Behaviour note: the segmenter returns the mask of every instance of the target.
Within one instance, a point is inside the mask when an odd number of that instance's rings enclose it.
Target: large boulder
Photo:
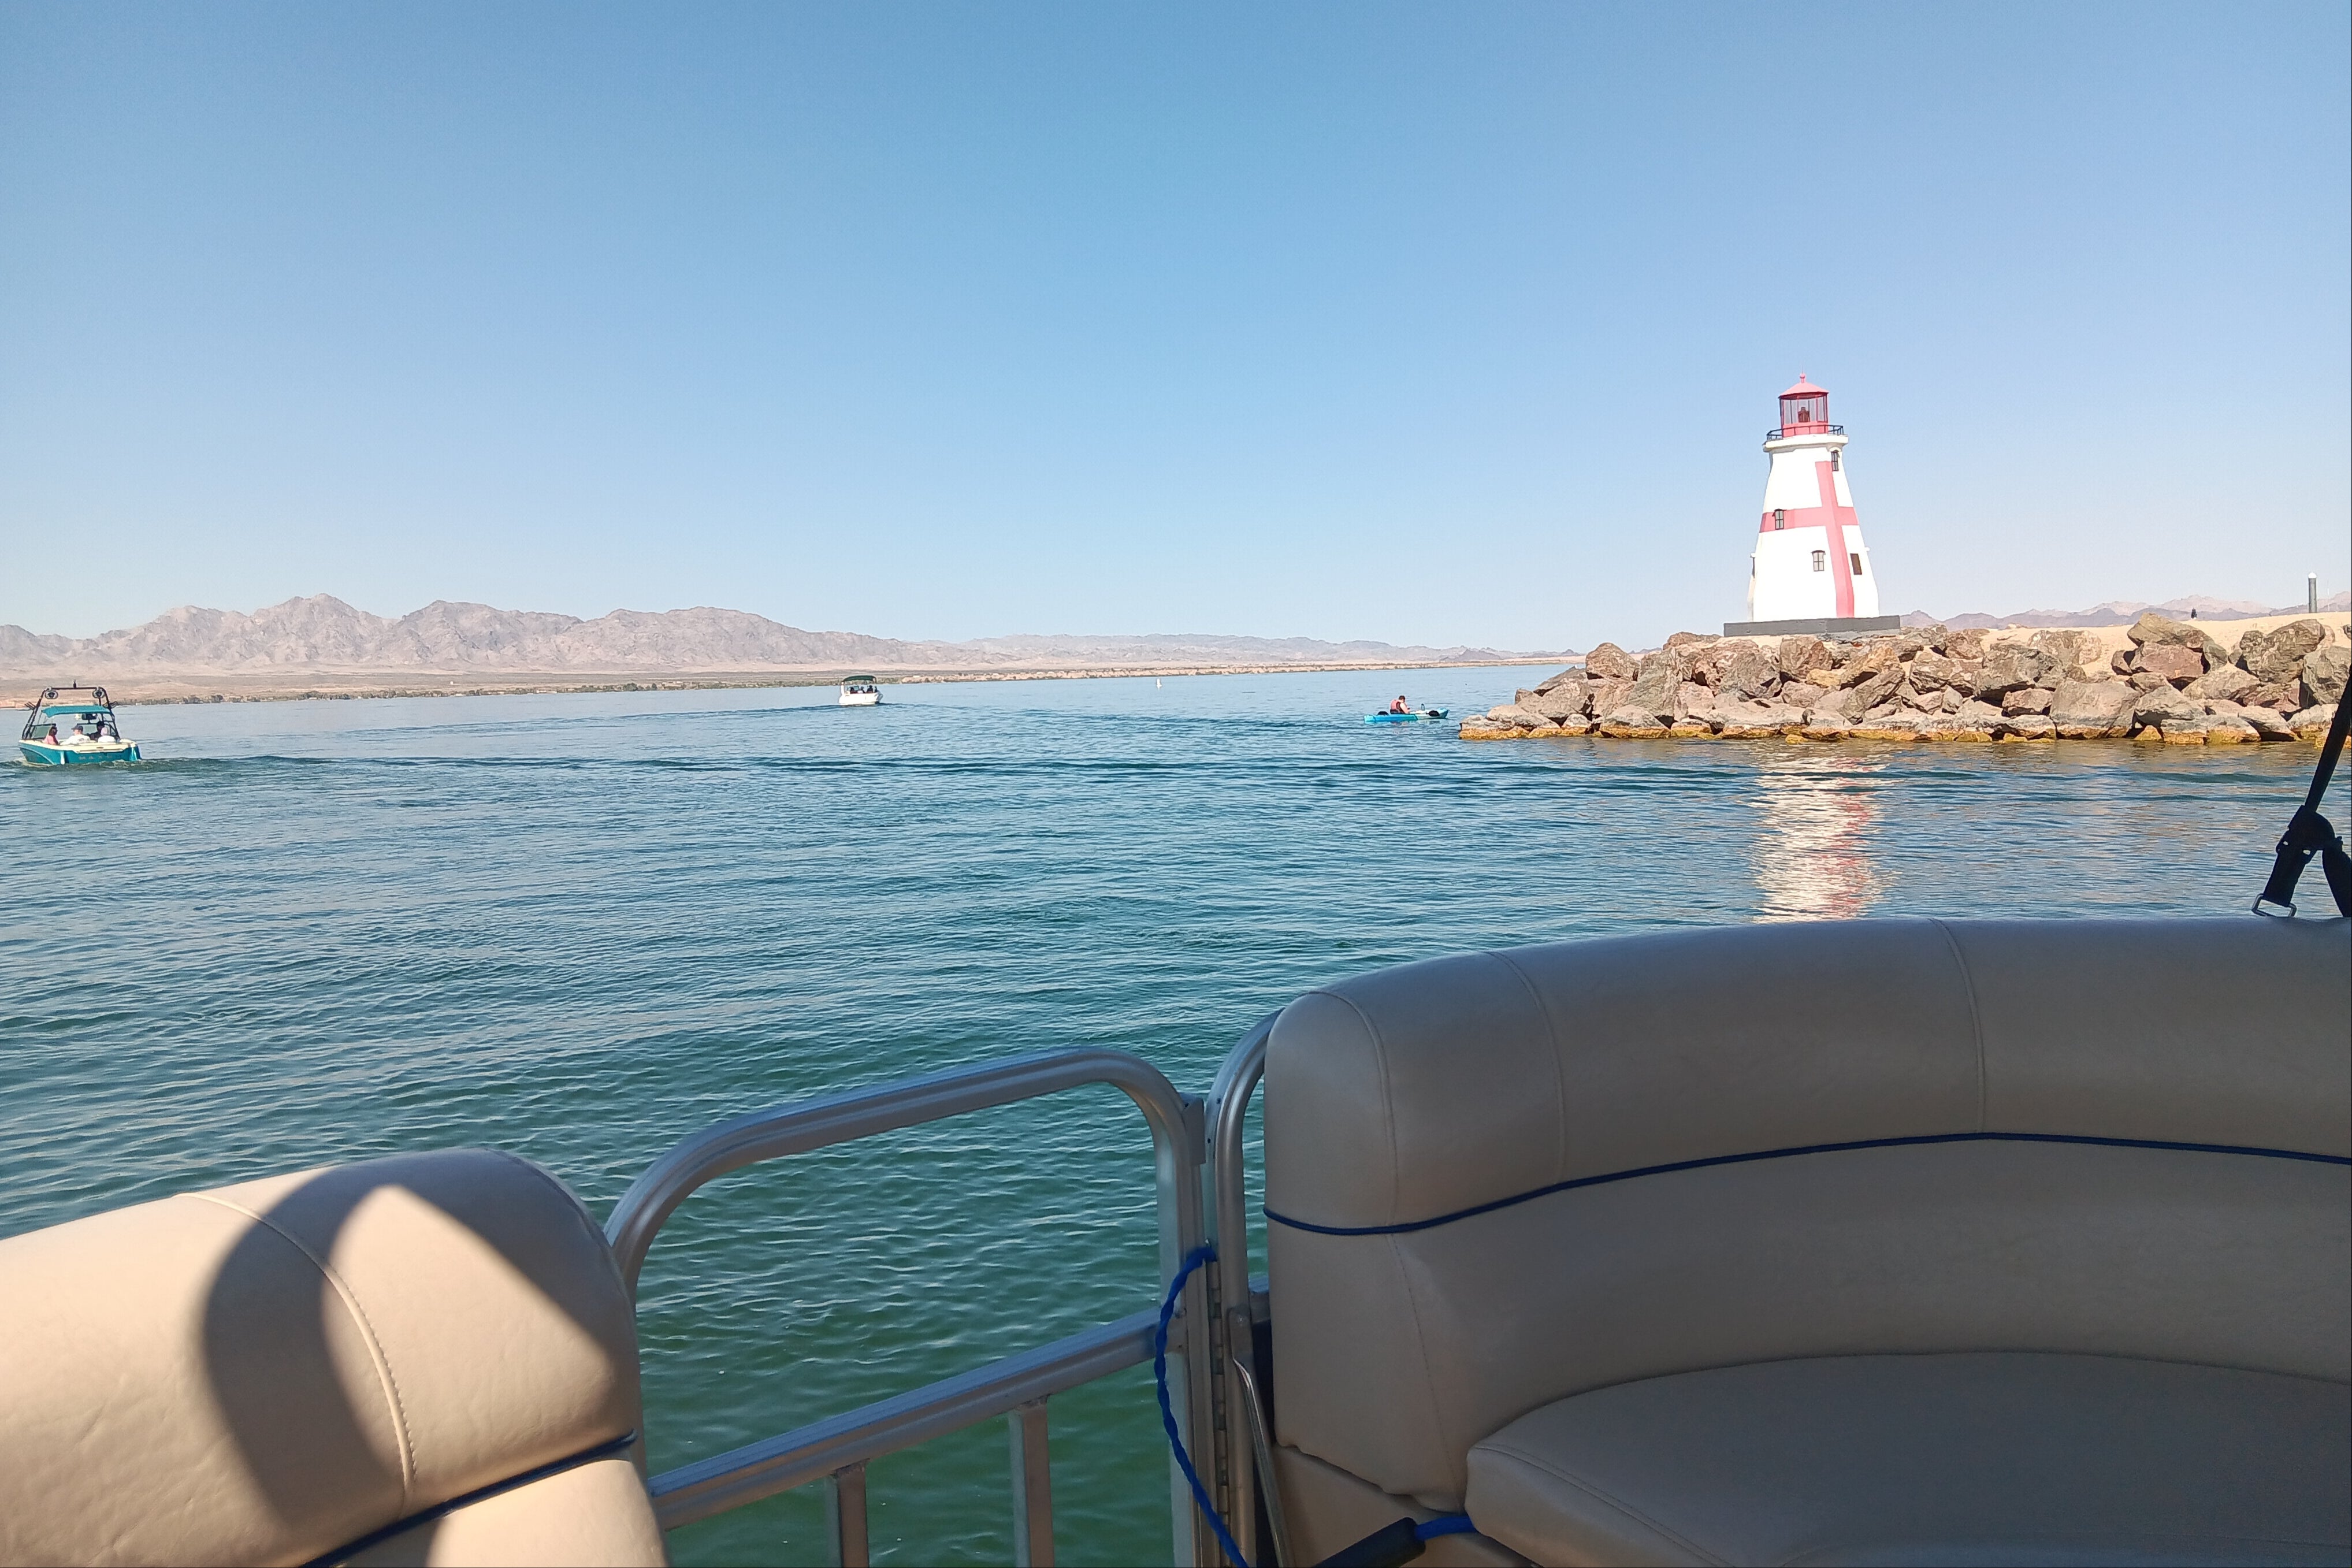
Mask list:
[[[1585,684],[1589,679],[1587,671],[1580,668],[1570,668],[1558,673],[1540,683],[1534,689],[1538,693],[1548,693],[1571,682],[1580,685]]]
[[[2183,688],[2186,695],[2201,701],[2238,700],[2263,684],[2255,676],[2232,665],[2223,665],[2210,670]]]
[[[1901,667],[1900,651],[1894,638],[1875,640],[1863,647],[1857,655],[1841,663],[1833,674],[1838,685],[1849,687],[1857,686]]]
[[[2057,734],[2056,725],[2045,716],[2029,713],[2005,717],[2000,738],[2007,740],[2036,741],[2054,739]]]
[[[1517,706],[1550,720],[1557,721],[1583,715],[1587,695],[1584,683],[1579,682],[1556,688],[1549,691],[1539,690],[1524,694],[1518,700]]]
[[[2342,646],[2331,645],[2315,650],[2305,658],[2300,678],[2303,691],[2309,704],[2332,706],[2341,699],[2346,687],[2348,674],[2352,674],[2352,651]]]
[[[1669,636],[1662,646],[1667,650],[1676,650],[1686,647],[1696,648],[1718,642],[1722,640],[1717,635],[1679,631]]]
[[[2243,718],[2229,715],[2210,718],[2207,725],[2205,737],[2208,744],[2230,744],[2259,742],[2263,738],[2260,732]]]
[[[2267,707],[2251,706],[2240,710],[2235,716],[2252,727],[2263,742],[2283,742],[2294,739],[2294,732],[2285,716],[2274,709]]]
[[[2050,715],[2060,735],[2068,738],[2097,738],[2128,733],[2139,695],[2127,682],[2110,680],[2062,680],[2053,694]]]
[[[1865,712],[1872,704],[1861,700],[1856,689],[1838,689],[1822,691],[1818,699],[1806,706],[1809,717],[1817,722],[1828,720],[1852,721]]]
[[[1807,721],[1804,712],[1785,705],[1733,700],[1719,704],[1717,712],[1720,733],[1727,737],[1762,738],[1778,736],[1790,728],[1801,728]]]
[[[2208,672],[2206,660],[2197,649],[2175,644],[2152,644],[2140,647],[2134,660],[2136,670],[2152,674],[2177,686],[2184,686]]]
[[[1779,646],[1778,659],[1780,670],[1784,679],[1801,679],[1812,670],[1832,668],[1833,660],[1829,650],[1821,638],[1810,636],[1790,636],[1782,638]]]
[[[2228,651],[2200,627],[2191,623],[2176,621],[2150,611],[2126,631],[2127,638],[2144,652],[2148,646],[2170,646],[2185,647],[2198,652],[2210,666],[2230,663]]]
[[[1998,707],[1973,699],[1963,703],[1952,717],[1965,730],[1980,732],[1989,739],[2003,725],[2004,715]]]
[[[1599,679],[1590,683],[1584,711],[1596,716],[1605,715],[1622,704],[1633,683],[1631,678]]]
[[[2100,640],[2095,634],[2074,628],[2044,628],[2032,634],[2028,646],[2051,659],[2053,670],[2060,672],[2085,668],[2097,658]]]
[[[1780,679],[1775,657],[1755,642],[1745,639],[1727,639],[1703,649],[1692,662],[1691,678],[1725,693],[1747,699],[1760,698],[1776,688]]]
[[[1507,725],[1518,730],[1540,730],[1554,727],[1554,720],[1518,704],[1496,705],[1485,717],[1495,724]]]
[[[1904,670],[1897,665],[1879,672],[1851,689],[1853,700],[1849,711],[1863,712],[1891,700],[1903,684]]]
[[[2002,699],[2001,707],[2005,715],[2040,714],[2046,715],[2051,706],[2053,692],[2050,689],[2034,687],[2011,691]]]
[[[1973,662],[1981,660],[1985,657],[1990,635],[1989,629],[1979,627],[1952,632],[1948,637],[1944,652],[1952,659]]]
[[[2046,655],[2029,647],[2010,645],[1992,649],[1976,673],[1973,695],[1979,701],[1999,702],[2011,692],[2038,686],[2053,672],[2053,661]]]
[[[2131,717],[2136,725],[2157,727],[2168,732],[2178,727],[2204,725],[2207,717],[2204,705],[2188,694],[2167,686],[2142,694],[2133,707]]]
[[[2273,683],[2293,682],[2299,675],[2305,658],[2329,640],[2329,633],[2324,622],[2305,617],[2266,634],[2257,629],[2247,631],[2237,645],[2236,662],[2261,681]]]
[[[1677,687],[1675,696],[1674,714],[1677,719],[1696,718],[1703,722],[1711,721],[1717,704],[1716,695],[1710,688],[1694,681],[1684,681]]]
[[[1589,677],[1597,679],[1632,679],[1636,674],[1635,662],[1628,653],[1614,643],[1605,642],[1592,648],[1586,656],[1584,668]]]
[[[1640,674],[1618,703],[1619,708],[1638,708],[1661,720],[1670,720],[1676,714],[1675,699],[1682,682],[1677,660],[1669,656],[1658,655],[1643,661]]]
[[[1644,705],[1628,703],[1612,711],[1601,719],[1598,726],[1599,733],[1613,738],[1655,739],[1667,737],[1668,725],[1661,717]]]
[[[2322,741],[2332,724],[2336,710],[2336,704],[2313,705],[2297,712],[2287,720],[2288,728],[2294,736],[2315,742]]]
[[[2251,706],[2259,706],[2291,714],[2302,705],[2300,681],[2281,682],[2260,682],[2234,700]]]
[[[1924,694],[1937,691],[1962,679],[1960,668],[1957,663],[1942,654],[1927,651],[1917,655],[1907,666],[1907,678],[1913,689]]]

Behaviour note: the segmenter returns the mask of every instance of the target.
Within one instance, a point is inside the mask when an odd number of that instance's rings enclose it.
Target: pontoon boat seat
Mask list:
[[[1880,921],[1715,930],[1530,948],[1420,963],[1349,980],[1291,1004],[1268,1042],[1265,1112],[1277,1465],[1297,1557],[1308,1563],[1398,1518],[1467,1510],[1478,1532],[1454,1552],[1549,1563],[2342,1563],[2352,1549],[2352,921]]]
[[[597,1226],[572,1194],[536,1164],[488,1151],[457,1151],[391,1158],[167,1198],[0,1241],[0,1561],[12,1563],[660,1564],[664,1548],[631,1447],[640,1415],[632,1301]]]

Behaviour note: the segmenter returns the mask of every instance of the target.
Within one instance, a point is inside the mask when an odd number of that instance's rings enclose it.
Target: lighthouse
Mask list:
[[[1749,578],[1748,620],[1725,626],[1725,635],[1845,634],[1899,629],[1899,616],[1881,616],[1877,580],[1857,521],[1843,459],[1847,438],[1843,426],[1830,423],[1827,392],[1801,376],[1780,396],[1780,420],[1763,443],[1770,463]]]

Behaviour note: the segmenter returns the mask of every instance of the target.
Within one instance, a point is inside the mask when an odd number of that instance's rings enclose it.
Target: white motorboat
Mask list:
[[[843,706],[866,706],[878,705],[882,700],[877,679],[871,675],[850,675],[842,681],[838,703]]]

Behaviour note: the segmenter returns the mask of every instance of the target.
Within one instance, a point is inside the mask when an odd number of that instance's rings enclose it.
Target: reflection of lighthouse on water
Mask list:
[[[1759,776],[1761,828],[1751,852],[1759,899],[1759,920],[1856,919],[1878,902],[1884,881],[1871,856],[1867,837],[1875,816],[1869,776],[1879,765],[1808,752],[1800,759],[1769,762]]]
[[[1780,395],[1781,423],[1769,433],[1763,448],[1771,459],[1748,584],[1748,621],[1726,625],[1725,635],[1846,634],[1897,628],[1898,617],[1882,616],[1877,581],[1855,512],[1843,461],[1847,440],[1843,426],[1830,424],[1826,393],[1802,377]]]

